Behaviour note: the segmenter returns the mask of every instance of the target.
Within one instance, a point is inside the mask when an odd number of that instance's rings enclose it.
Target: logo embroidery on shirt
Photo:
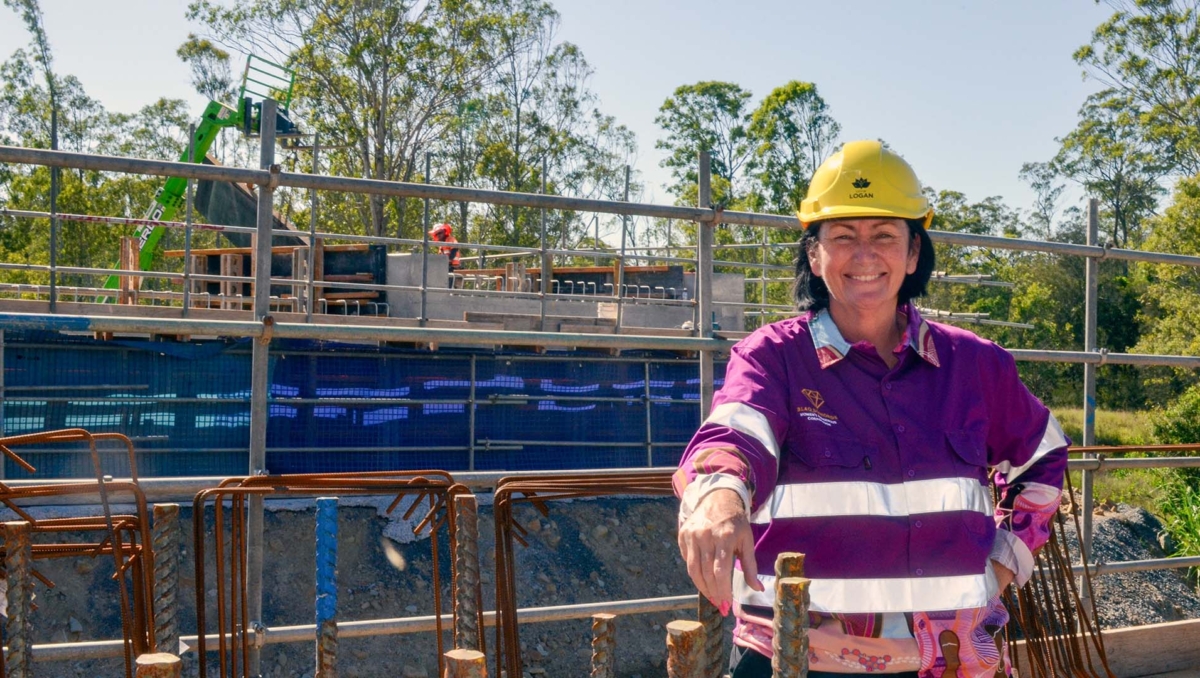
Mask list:
[[[837,423],[838,417],[835,415],[820,411],[820,409],[825,403],[823,396],[817,391],[813,389],[802,389],[801,392],[813,406],[811,407],[797,407],[796,411],[802,418],[820,423],[827,426],[831,426]]]
[[[811,389],[802,389],[802,393],[810,402],[814,408],[819,409],[824,403],[824,398],[818,391]]]

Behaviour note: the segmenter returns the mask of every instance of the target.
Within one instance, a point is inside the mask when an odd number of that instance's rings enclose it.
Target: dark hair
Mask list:
[[[807,228],[800,239],[798,244],[793,285],[793,297],[798,311],[819,311],[829,307],[830,299],[828,289],[821,278],[813,274],[807,253],[816,243],[822,223],[818,221]],[[935,252],[931,241],[923,225],[924,219],[906,219],[911,237],[920,239],[920,246],[916,270],[912,274],[906,275],[898,294],[900,304],[904,304],[914,298],[924,296],[935,265]]]

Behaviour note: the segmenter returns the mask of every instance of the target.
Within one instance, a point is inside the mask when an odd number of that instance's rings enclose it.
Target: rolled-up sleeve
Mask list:
[[[991,419],[987,441],[990,465],[995,469],[994,481],[1000,495],[995,513],[998,531],[991,557],[1015,572],[1018,585],[1024,584],[1032,574],[1034,555],[1049,538],[1052,520],[1058,509],[1070,442],[1052,413],[1021,382],[1011,355],[996,346],[991,367],[992,377],[987,385]]]

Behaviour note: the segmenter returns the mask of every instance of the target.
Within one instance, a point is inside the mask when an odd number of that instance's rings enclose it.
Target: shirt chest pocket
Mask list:
[[[946,439],[953,453],[955,461],[969,470],[980,470],[986,475],[988,463],[985,432],[980,430],[959,430],[946,432]]]
[[[792,449],[792,453],[804,466],[812,469],[835,472],[839,470],[860,469],[869,469],[871,464],[870,455],[874,450],[873,446],[866,445],[854,438],[820,433],[805,435]]]

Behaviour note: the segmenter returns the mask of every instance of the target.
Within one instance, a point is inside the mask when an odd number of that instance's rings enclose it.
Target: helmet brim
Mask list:
[[[891,209],[863,206],[850,207],[844,206],[837,206],[828,208],[814,214],[797,215],[804,230],[816,223],[835,220],[862,218],[895,218],[907,220],[918,219],[923,220],[923,225],[927,230],[932,220],[934,210],[930,209],[922,213],[911,214]]]

